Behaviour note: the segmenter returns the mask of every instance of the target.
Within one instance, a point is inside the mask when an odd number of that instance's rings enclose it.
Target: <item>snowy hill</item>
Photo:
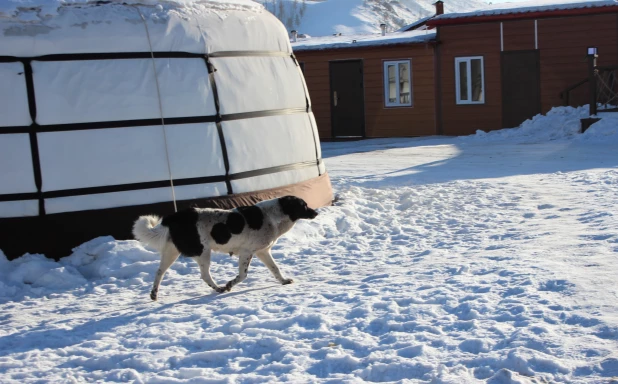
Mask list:
[[[435,14],[434,0],[323,0],[319,1],[287,0],[255,0],[267,6],[265,7],[282,20],[288,30],[295,29],[302,33],[314,36],[323,36],[335,33],[350,34],[379,32],[380,23],[386,23],[390,32],[419,19]],[[447,0],[445,4],[445,12],[464,12],[487,6],[487,2],[482,0]]]

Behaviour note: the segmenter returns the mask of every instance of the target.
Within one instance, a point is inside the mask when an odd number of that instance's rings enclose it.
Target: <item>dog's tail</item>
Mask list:
[[[165,226],[161,225],[161,218],[148,215],[150,216],[142,216],[137,219],[133,227],[133,234],[136,239],[145,244],[160,251],[162,250],[168,238],[169,229]]]

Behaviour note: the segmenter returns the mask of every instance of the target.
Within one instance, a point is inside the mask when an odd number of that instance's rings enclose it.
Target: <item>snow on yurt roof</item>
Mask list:
[[[5,17],[17,17],[20,10],[36,10],[39,16],[47,16],[57,14],[59,8],[66,6],[81,6],[91,4],[95,5],[100,4],[116,3],[128,5],[155,5],[171,4],[182,7],[192,7],[200,4],[223,10],[241,9],[248,10],[248,9],[259,10],[264,8],[260,4],[250,0],[107,0],[103,1],[99,0],[4,0],[0,5],[0,16]]]
[[[202,53],[236,50],[241,51],[276,51],[291,52],[285,29],[281,23],[260,4],[247,0],[204,1],[188,0],[161,1],[149,0],[118,0],[101,2],[82,0],[2,0],[0,4],[0,55],[26,57],[63,53],[143,52],[149,50],[142,17],[147,21],[153,51],[164,51]]]
[[[466,18],[489,16],[499,16],[517,14],[523,14],[535,12],[547,12],[607,7],[618,6],[618,1],[612,0],[590,0],[586,1],[580,0],[536,0],[513,3],[504,3],[489,5],[480,9],[470,12],[458,13],[449,13],[437,16],[430,22],[434,24],[440,24],[440,20]]]

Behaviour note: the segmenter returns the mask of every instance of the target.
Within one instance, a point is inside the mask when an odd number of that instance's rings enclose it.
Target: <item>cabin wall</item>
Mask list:
[[[501,120],[500,47],[500,23],[488,23],[441,27],[439,31],[441,70],[442,118],[442,133],[446,135],[459,135],[473,133],[477,130],[490,130],[500,126]],[[485,89],[485,103],[472,105],[456,105],[456,87],[455,58],[469,56],[482,56],[484,61]]]
[[[585,59],[587,47],[595,46],[599,48],[598,65],[613,65],[618,64],[618,14],[608,14],[606,15],[598,15],[538,20],[539,48],[541,52],[541,82],[542,110],[544,114],[554,106],[563,105],[564,101],[560,97],[560,93],[570,86],[588,77],[588,64]],[[589,104],[588,85],[586,84],[572,92],[570,104],[575,106]]]
[[[304,64],[304,73],[312,103],[312,108],[317,122],[320,138],[332,138],[329,66],[330,61],[361,59],[363,63],[365,102],[365,137],[396,137],[433,135],[437,133],[435,121],[435,86],[434,51],[432,46],[425,44],[404,45],[351,49],[305,51],[295,52],[298,60]],[[384,61],[407,59],[411,59],[413,105],[409,107],[385,107],[384,97]]]
[[[538,49],[540,58],[540,78],[541,110],[544,114],[554,107],[564,105],[565,101],[560,95],[566,88],[588,77],[588,66],[585,55],[587,47],[595,46],[599,48],[598,65],[612,65],[618,63],[618,14],[603,14],[540,19],[536,20],[524,20],[441,26],[438,28],[440,72],[440,84],[441,122],[438,127],[439,131],[446,135],[459,135],[472,134],[478,130],[488,131],[502,128],[502,103],[501,52],[525,51]],[[482,56],[484,60],[485,82],[485,103],[481,105],[456,105],[455,57]],[[584,85],[571,92],[570,105],[575,106],[589,104],[588,85]]]

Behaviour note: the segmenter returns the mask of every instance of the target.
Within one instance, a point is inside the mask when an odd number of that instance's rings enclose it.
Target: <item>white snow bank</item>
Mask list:
[[[44,296],[60,290],[69,290],[79,288],[86,288],[93,283],[112,283],[118,286],[129,286],[133,284],[140,284],[152,276],[158,266],[159,258],[157,253],[143,248],[135,241],[117,241],[109,236],[94,239],[75,248],[72,255],[64,258],[57,262],[39,254],[27,254],[15,260],[9,261],[0,249],[0,301],[11,299],[17,299],[27,296]]]
[[[577,141],[596,142],[618,142],[618,114],[608,113],[604,114],[600,121],[594,124],[582,134],[579,134],[581,127],[581,119],[589,117],[589,106],[575,107],[554,107],[545,115],[539,114],[525,121],[517,128],[504,129],[487,132],[479,130],[473,135],[460,137],[464,140],[485,141],[503,141],[508,140],[515,143],[538,143],[547,141],[573,139]]]
[[[581,135],[576,138],[580,141],[607,143],[614,143],[618,144],[618,114],[611,113],[607,113],[600,118],[602,119],[592,125]]]
[[[50,289],[65,289],[80,286],[86,284],[86,279],[72,266],[59,263],[47,258],[43,255],[35,254],[27,254],[15,260],[9,262],[4,254],[0,250],[0,298],[4,298],[11,297],[21,292],[28,291],[30,294],[39,295]]]
[[[2,0],[0,3],[0,17],[16,17],[21,21],[33,21],[37,20],[41,17],[52,16],[57,14],[59,8],[65,6],[77,6],[97,3],[97,0]],[[177,6],[190,7],[197,4],[209,6],[221,10],[229,10],[244,9],[259,10],[264,9],[262,5],[250,0],[143,0],[111,0],[106,3],[115,3],[127,5],[148,5],[152,6],[171,5]]]

